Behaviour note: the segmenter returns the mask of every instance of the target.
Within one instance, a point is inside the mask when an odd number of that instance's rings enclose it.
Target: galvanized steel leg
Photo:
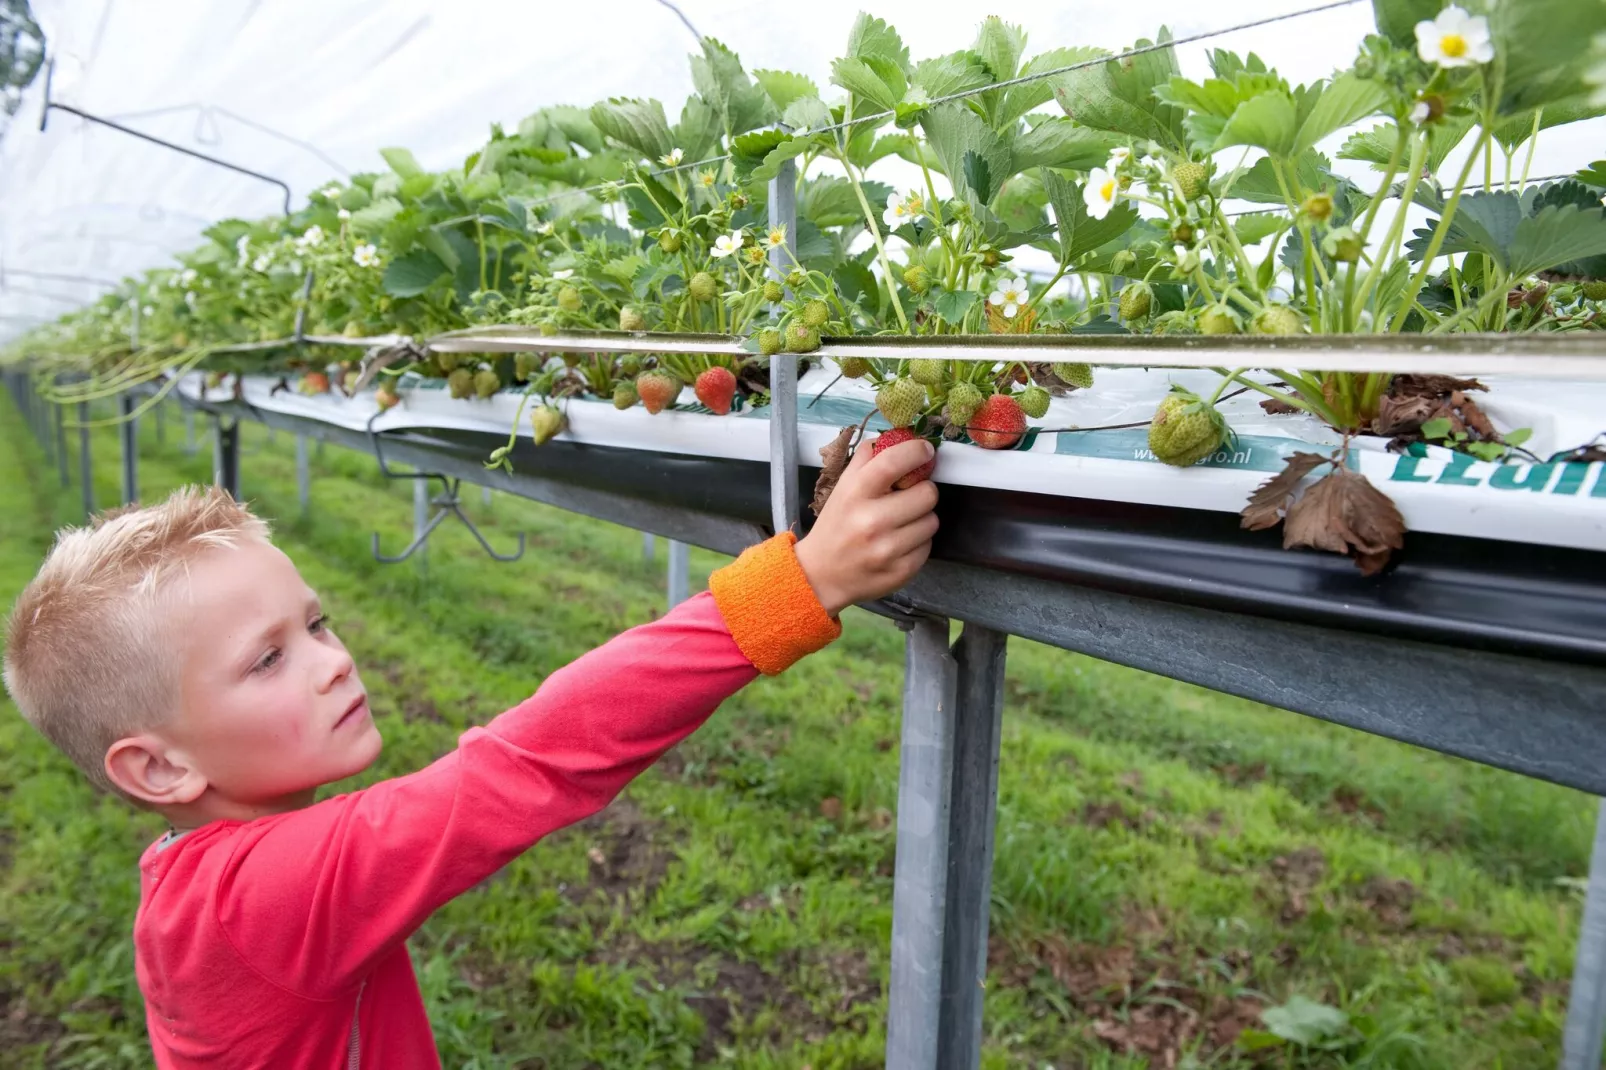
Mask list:
[[[937,1064],[949,871],[951,784],[955,739],[955,694],[958,666],[949,649],[949,622],[942,618],[920,618],[908,625],[897,812],[897,832],[886,1053],[886,1070],[935,1070]]]
[[[119,428],[122,468],[122,500],[124,504],[132,504],[138,501],[138,435],[137,418],[133,416],[136,402],[131,394],[123,393],[119,398],[121,421]]]
[[[413,481],[414,497],[414,520],[413,537],[415,541],[423,538],[429,525],[430,505],[430,497],[429,480],[420,478]],[[425,542],[416,553],[421,565],[427,563],[429,546]]]
[[[643,532],[643,560],[649,563],[653,561],[655,553],[655,538],[653,534],[649,532]]]
[[[987,957],[991,877],[994,849],[1000,736],[1007,634],[967,623],[954,650],[957,667],[954,759],[952,778],[941,993],[937,1038],[937,1070],[975,1070],[980,1064]]]
[[[95,513],[95,500],[90,430],[88,424],[90,417],[90,410],[88,402],[79,402],[77,408],[79,425],[80,473],[83,509],[86,519]]]
[[[481,490],[481,495],[482,505],[488,508],[492,502],[492,489],[487,485],[482,485]]]
[[[783,351],[770,357],[771,400],[769,414],[771,477],[772,523],[776,533],[787,531],[797,532],[799,524],[797,402],[797,356]],[[788,242],[796,242],[796,161],[788,160],[780,166],[779,172],[769,185],[768,200],[770,228],[784,227]],[[770,251],[770,267],[777,277],[785,277],[790,266],[783,248]]]
[[[163,401],[154,406],[156,440],[158,445],[165,445],[165,431],[167,403]]]
[[[689,597],[689,544],[675,540],[669,540],[667,589],[668,587],[668,606],[672,609]]]
[[[1600,805],[1588,880],[1585,905],[1576,954],[1563,1041],[1562,1070],[1599,1070],[1606,1031],[1606,798]]]
[[[70,476],[64,413],[64,406],[58,404],[53,406],[54,431],[56,446],[56,459],[60,484],[63,490],[70,485]]]
[[[185,441],[184,450],[187,456],[193,456],[197,451],[195,415],[193,410],[186,408],[184,412]]]
[[[295,450],[298,503],[303,514],[308,511],[310,503],[310,478],[308,440],[306,436],[297,434]]]
[[[214,424],[214,466],[213,481],[238,501],[240,497],[239,484],[239,425],[237,420],[225,423],[223,417],[218,417]]]

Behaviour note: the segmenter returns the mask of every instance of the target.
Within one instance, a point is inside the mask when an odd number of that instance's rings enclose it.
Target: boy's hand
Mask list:
[[[851,604],[881,598],[907,583],[925,563],[939,522],[933,511],[938,499],[937,485],[928,479],[902,491],[893,489],[895,481],[932,459],[935,447],[921,438],[889,447],[873,458],[870,441],[861,442],[808,535],[797,543],[795,552],[802,569],[827,613],[834,617]]]

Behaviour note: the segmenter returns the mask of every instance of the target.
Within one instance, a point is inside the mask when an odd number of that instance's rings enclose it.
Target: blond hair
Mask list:
[[[269,526],[220,488],[186,486],[153,506],[115,508],[95,518],[89,526],[62,530],[40,570],[15,603],[7,625],[3,680],[23,716],[103,789],[122,795],[104,772],[105,754],[115,741],[158,726],[178,707],[181,667],[165,627],[165,601],[170,579],[207,551],[269,538]]]

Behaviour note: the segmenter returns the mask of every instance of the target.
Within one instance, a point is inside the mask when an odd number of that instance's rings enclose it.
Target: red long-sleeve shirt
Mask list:
[[[436,908],[477,884],[549,833],[601,810],[628,783],[760,673],[775,673],[838,636],[841,627],[818,603],[792,552],[793,536],[784,534],[751,549],[711,578],[710,592],[699,594],[654,623],[631,629],[550,676],[530,699],[460,737],[459,748],[422,770],[295,811],[247,822],[219,821],[150,847],[141,859],[142,899],[135,925],[136,965],[153,1050],[159,1069],[438,1070],[439,1060],[405,942]]]

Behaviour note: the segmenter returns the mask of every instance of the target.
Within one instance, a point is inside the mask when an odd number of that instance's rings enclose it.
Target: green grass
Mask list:
[[[988,1067],[1264,1067],[1529,1068],[1555,1063],[1577,924],[1577,900],[1555,882],[1587,871],[1594,801],[1579,794],[1019,640],[1010,641],[984,1061]],[[872,1068],[882,1059],[894,837],[902,634],[882,620],[850,610],[842,641],[783,675],[750,686],[599,818],[556,835],[435,916],[413,941],[414,957],[447,1067],[686,1066]],[[410,537],[410,487],[384,483],[371,459],[331,448],[316,461],[310,516],[297,516],[291,440],[247,426],[243,487],[330,608],[370,687],[387,747],[369,779],[406,773],[453,747],[457,734],[523,698],[553,669],[662,609],[662,565],[644,563],[637,532],[499,495],[487,510],[470,491],[467,506],[501,547],[527,532],[526,558],[497,565],[451,524],[439,533],[424,565],[379,566],[368,555],[372,529],[393,549]],[[160,825],[90,791],[0,697],[0,998],[0,1047],[16,1067],[137,1067],[149,1064],[128,936],[136,901],[135,858]],[[78,521],[78,488],[63,490],[8,401],[0,406],[0,593],[7,606],[36,569],[57,525]],[[1344,1008],[1358,1029],[1333,1052],[1284,1048],[1256,1057],[1233,1045],[1240,1029],[1295,995]],[[170,415],[164,444],[143,420],[141,486],[146,498],[210,474],[209,450],[186,456],[178,419]],[[96,431],[97,499],[104,507],[119,495],[115,432]],[[693,552],[694,590],[725,559]]]

